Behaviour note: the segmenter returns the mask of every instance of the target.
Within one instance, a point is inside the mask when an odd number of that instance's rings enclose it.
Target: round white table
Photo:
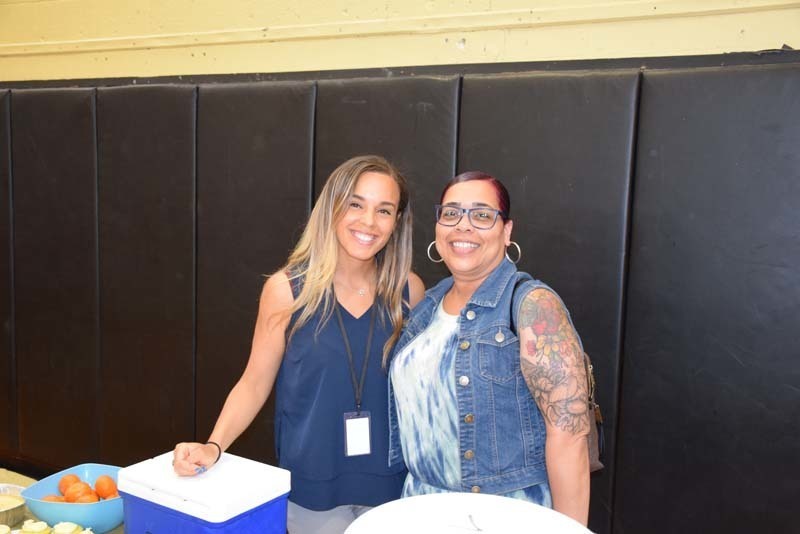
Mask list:
[[[489,534],[545,533],[550,534],[586,534],[591,532],[571,518],[547,508],[522,500],[485,494],[461,493],[444,493],[418,496],[392,501],[372,509],[361,516],[350,525],[344,534],[466,534],[471,532]]]

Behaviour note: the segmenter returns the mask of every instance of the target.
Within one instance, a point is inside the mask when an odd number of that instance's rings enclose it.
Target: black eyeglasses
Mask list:
[[[506,218],[506,213],[499,210],[487,207],[483,207],[463,208],[459,206],[447,205],[443,206],[437,204],[435,207],[437,223],[447,227],[456,226],[461,220],[464,214],[466,214],[470,223],[474,228],[484,230],[490,229],[495,225],[498,215]]]

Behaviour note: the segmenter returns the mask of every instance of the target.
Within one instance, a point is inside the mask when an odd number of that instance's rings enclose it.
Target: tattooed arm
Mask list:
[[[520,339],[521,368],[528,387],[542,414],[546,425],[546,461],[554,508],[585,525],[588,520],[589,490],[589,469],[587,436],[589,427],[587,380],[583,360],[583,354],[575,332],[558,297],[547,289],[537,288],[527,295],[521,306],[518,323]]]

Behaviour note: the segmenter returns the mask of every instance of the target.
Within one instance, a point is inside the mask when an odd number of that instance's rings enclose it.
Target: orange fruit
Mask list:
[[[119,493],[115,493],[113,494],[109,495],[103,499],[108,500],[121,497],[120,496]]]
[[[115,482],[111,476],[105,475],[101,475],[96,479],[94,488],[99,497],[104,499],[113,494],[117,493],[117,487]]]
[[[65,498],[67,502],[76,502],[79,497],[85,494],[90,493],[94,493],[90,485],[86,483],[81,481],[73,484],[68,488],[66,493]]]
[[[100,501],[98,495],[93,491],[81,494],[74,502],[77,503],[92,503]]]
[[[58,488],[61,494],[65,496],[69,487],[76,482],[80,482],[80,478],[74,474],[68,474],[61,477],[58,484]]]
[[[54,502],[65,502],[65,498],[63,496],[57,495],[48,495],[42,498],[43,501]]]

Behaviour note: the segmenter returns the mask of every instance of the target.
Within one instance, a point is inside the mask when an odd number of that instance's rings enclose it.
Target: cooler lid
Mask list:
[[[173,451],[161,455],[121,469],[118,474],[118,487],[120,491],[212,523],[221,523],[288,493],[290,489],[290,472],[286,470],[227,453],[223,453],[217,464],[203,474],[191,477],[180,477],[174,471],[172,465]]]

